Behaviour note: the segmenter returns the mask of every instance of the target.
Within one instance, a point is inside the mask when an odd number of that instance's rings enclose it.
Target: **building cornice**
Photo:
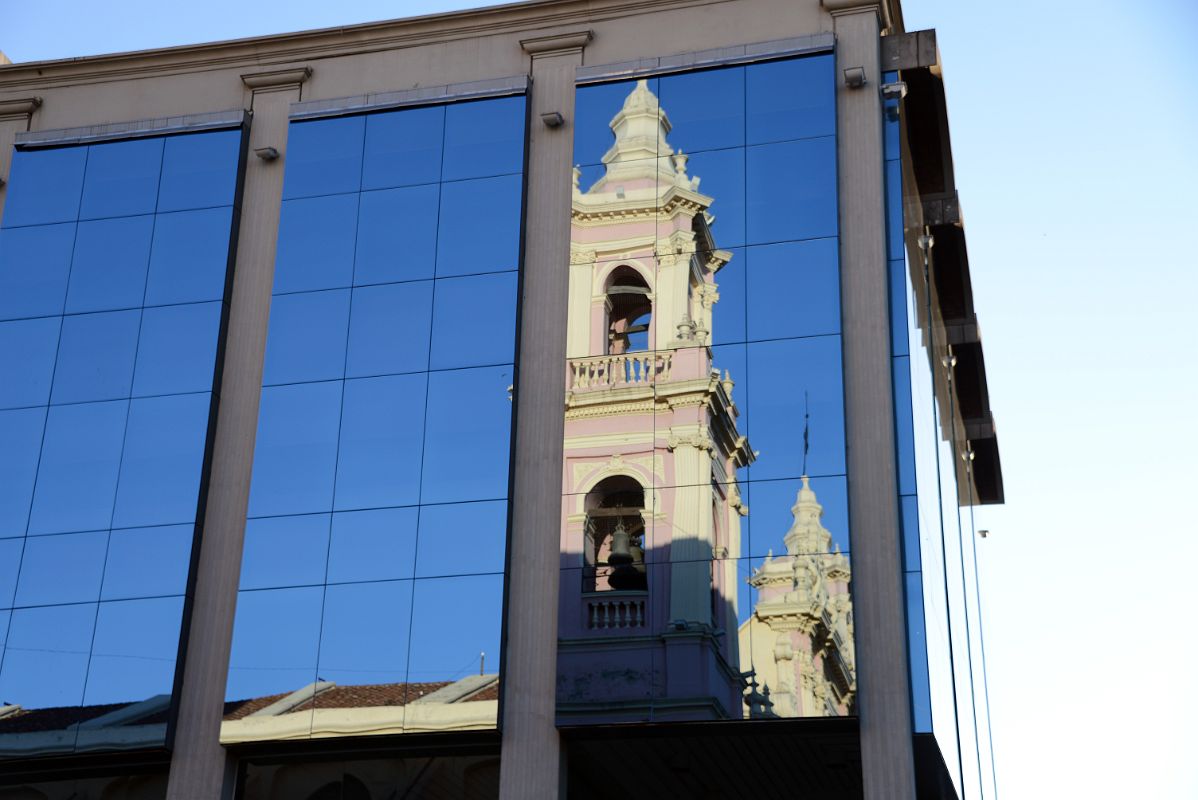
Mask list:
[[[217,42],[76,58],[0,65],[0,92],[30,85],[51,87],[151,77],[228,68],[266,67],[304,61],[451,42],[455,40],[546,31],[544,35],[526,38],[525,42],[550,41],[562,35],[551,32],[554,27],[586,25],[591,22],[675,9],[727,3],[733,0],[536,0],[528,2],[346,26]]]

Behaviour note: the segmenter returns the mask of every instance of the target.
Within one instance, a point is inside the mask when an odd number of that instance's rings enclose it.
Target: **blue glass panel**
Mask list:
[[[427,378],[424,373],[346,381],[341,425],[335,506],[337,510],[404,505],[419,502],[421,429],[418,421],[423,420]]]
[[[354,271],[354,284],[359,285],[413,280],[433,277],[436,257],[436,234],[440,189],[437,184],[363,193],[361,197]]]
[[[747,260],[744,248],[730,250],[731,258],[715,275],[715,281],[718,291],[718,299],[712,309],[711,340],[714,345],[744,342],[746,338],[746,317],[747,311],[746,278]],[[742,373],[733,379],[744,377]]]
[[[837,239],[830,238],[748,248],[747,255],[748,325],[748,340],[756,340],[840,333],[840,283]]]
[[[340,378],[344,373],[350,304],[350,290],[341,290],[281,295],[273,297],[263,379],[265,385]]]
[[[342,685],[403,683],[406,677],[412,589],[412,582],[406,580],[329,586],[325,595],[318,671],[319,678]]]
[[[921,570],[920,532],[919,523],[918,498],[914,495],[900,496],[900,505],[904,559],[904,569],[908,571]]]
[[[595,165],[601,163],[602,157],[615,141],[609,123],[621,109],[625,100],[635,87],[636,81],[624,81],[613,83],[605,83],[578,88],[575,99],[574,162],[580,165]],[[655,94],[659,92],[659,79],[651,78],[646,81],[649,90]]]
[[[85,604],[24,609],[12,611],[0,680],[0,696],[8,703],[30,708],[65,707],[80,705],[83,695],[97,605]]]
[[[905,255],[901,165],[901,161],[896,160],[886,162],[887,223],[888,259],[903,259]]]
[[[262,389],[249,508],[249,516],[261,516],[331,511],[341,404],[342,382],[333,382],[270,387]]]
[[[211,397],[208,393],[136,399],[131,401],[113,523],[114,528],[192,522],[196,516]]]
[[[230,205],[234,202],[242,135],[240,129],[168,137],[165,141],[157,210],[161,212]]]
[[[285,199],[308,196],[359,191],[361,184],[363,144],[365,121],[360,115],[292,123],[289,127],[283,195]]]
[[[145,298],[146,305],[153,305],[220,300],[224,297],[229,245],[232,208],[224,207],[157,215],[156,219]]]
[[[436,274],[441,277],[466,274],[512,270],[518,266],[521,220],[522,175],[513,175],[442,184]]]
[[[912,417],[911,394],[911,369],[908,357],[892,358],[892,373],[895,415],[895,438],[896,442],[898,490],[900,495],[916,494],[914,427]]]
[[[831,236],[837,235],[836,147],[834,137],[819,138],[751,147],[747,149],[747,241],[755,244]]]
[[[890,302],[890,317],[891,351],[893,356],[906,355],[910,352],[907,329],[907,269],[905,260],[893,260],[889,262]]]
[[[457,680],[467,675],[478,673],[480,654],[485,654],[486,672],[498,672],[503,592],[503,575],[484,575],[446,578],[416,579],[412,608],[412,622],[408,680],[412,682]]]
[[[16,592],[16,606],[51,605],[94,601],[99,598],[108,538],[108,531],[32,537],[27,539],[21,566],[21,573]]]
[[[0,409],[47,404],[49,396],[59,337],[60,318],[50,317],[0,323]]]
[[[135,702],[159,695],[168,695],[172,692],[183,605],[182,596],[100,603],[83,703],[87,705]],[[84,745],[86,733],[80,730],[80,745]]]
[[[507,496],[511,416],[512,406],[509,391],[513,378],[512,367],[490,367],[430,373],[429,379],[421,494],[421,503],[436,503],[502,498]]]
[[[661,78],[659,100],[672,124],[669,142],[674,149],[686,153],[708,150],[743,146],[745,142],[745,70],[742,66],[708,71],[679,74]]]
[[[322,584],[325,580],[329,543],[330,516],[326,514],[310,514],[306,515],[249,519],[246,526],[240,582],[240,588],[245,590]]]
[[[441,369],[513,362],[514,358],[517,273],[504,273],[437,280],[435,291],[430,369]]]
[[[440,180],[444,119],[444,106],[436,106],[373,114],[366,118],[365,155],[362,183],[363,190],[432,183]]]
[[[909,572],[905,574],[906,592],[908,647],[911,675],[911,695],[914,732],[932,732],[932,721],[927,642],[922,590],[922,575],[918,572]]]
[[[77,219],[88,147],[68,147],[59,149],[24,151],[18,150],[13,153],[3,220],[4,227],[72,221]]]
[[[142,317],[133,386],[134,396],[207,391],[212,388],[222,303],[211,302],[144,309]]]
[[[358,197],[355,193],[299,200],[283,201],[281,212],[274,281],[274,293],[302,291],[350,286],[352,281]]]
[[[747,139],[749,144],[831,135],[835,133],[835,88],[833,55],[822,55],[813,57],[753,65],[747,69]]]
[[[752,480],[794,477],[802,474],[805,397],[810,415],[810,450],[807,460],[807,473],[811,475],[839,475],[845,472],[844,406],[841,358],[841,341],[838,335],[748,344],[748,382],[740,403],[747,408],[749,445],[760,454],[749,469]]]
[[[71,313],[139,307],[143,304],[154,219],[153,215],[147,216],[110,219],[79,223],[66,302],[66,312]]]
[[[76,224],[69,223],[4,230],[0,230],[0,319],[40,316],[63,313],[72,253],[74,245]],[[9,205],[15,192],[9,191]]]
[[[711,225],[715,248],[728,248],[744,245],[746,236],[746,203],[745,150],[741,148],[732,149],[701,152],[691,155],[687,163],[687,171],[689,175],[700,179],[698,190],[701,194],[711,197],[710,213],[714,219]]]
[[[67,316],[62,319],[61,340],[53,384],[52,402],[59,403],[116,399],[129,397],[137,348],[141,310],[132,310]]]
[[[30,535],[37,534],[104,529],[110,526],[128,406],[128,401],[120,401],[51,407],[48,415],[29,527]]]
[[[455,104],[447,107],[445,114],[445,135],[442,180],[448,181],[522,172],[523,165],[525,106],[524,97],[519,96]]]
[[[45,407],[0,412],[0,538],[24,536],[37,471],[46,411]]]
[[[409,507],[338,513],[333,515],[332,541],[328,561],[328,583],[409,578],[413,575],[417,533],[417,507]]]
[[[775,554],[788,552],[784,538],[795,522],[793,510],[803,483],[798,478],[783,480],[752,481],[741,487],[742,496],[749,505],[750,513],[742,522],[742,529],[748,531],[750,544],[741,546],[749,556],[764,556],[771,551]],[[849,552],[851,544],[848,513],[847,482],[844,477],[835,476],[809,479],[809,486],[823,510],[820,522],[831,533],[831,540],[826,550],[817,549],[809,552],[824,553],[838,548],[843,553]]]
[[[105,600],[174,595],[181,595],[185,592],[192,549],[194,524],[114,530],[110,535],[100,599]]]
[[[0,539],[0,609],[6,609],[12,607],[25,539],[21,538]],[[0,642],[2,642],[2,634],[0,634]],[[3,621],[7,622],[6,616]]]
[[[92,145],[89,149],[79,215],[81,219],[124,216],[153,213],[156,205],[163,150],[163,138],[148,138]]]
[[[292,692],[315,681],[321,612],[324,587],[311,587],[239,592],[226,695],[229,700],[253,698],[271,694]]]
[[[349,378],[427,370],[429,359],[429,340],[432,313],[433,281],[418,281],[406,283],[354,288],[353,294],[346,373]]]
[[[507,501],[502,501],[422,506],[420,512],[420,533],[416,566],[416,577],[429,577],[503,572],[507,533]]]

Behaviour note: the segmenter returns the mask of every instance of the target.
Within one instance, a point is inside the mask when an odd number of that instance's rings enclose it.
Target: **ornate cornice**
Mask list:
[[[311,67],[302,67],[242,74],[241,78],[244,85],[252,90],[265,89],[297,87],[308,79],[312,73]]]

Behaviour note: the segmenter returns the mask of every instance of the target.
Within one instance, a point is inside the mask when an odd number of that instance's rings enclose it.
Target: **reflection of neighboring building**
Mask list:
[[[748,580],[760,596],[751,616],[738,628],[742,662],[751,663],[762,695],[752,697],[745,712],[751,716],[774,714],[782,717],[841,716],[854,712],[856,685],[849,559],[838,550],[830,551],[832,535],[821,523],[823,511],[805,475],[792,510],[795,520],[784,538],[787,555],[768,556]]]
[[[343,736],[493,729],[496,723],[498,703],[498,674],[483,674],[452,681],[342,686],[330,681],[317,681],[295,691],[227,703],[221,729],[221,742],[227,744],[249,741],[299,739]]]
[[[670,122],[645,81],[639,81],[610,124],[616,139],[603,158],[605,173],[586,191],[576,184],[573,192],[562,540],[562,580],[557,705],[559,722],[642,719],[652,704],[654,719],[739,718],[743,686],[733,632],[737,623],[735,558],[740,555],[740,517],[748,511],[741,502],[734,472],[754,458],[745,437],[738,433],[731,377],[714,369],[709,347],[713,304],[719,299],[714,275],[732,256],[715,248],[707,209],[714,200],[697,192],[699,179],[686,175],[687,157],[667,144]]]

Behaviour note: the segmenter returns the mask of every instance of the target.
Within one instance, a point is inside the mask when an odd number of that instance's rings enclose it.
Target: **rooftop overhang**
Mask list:
[[[974,307],[965,230],[955,182],[944,88],[934,30],[927,30],[882,37],[882,66],[885,71],[897,70],[908,91],[900,106],[903,161],[904,221],[909,260],[913,269],[923,269],[918,237],[930,233],[935,243],[931,250],[930,287],[934,339],[938,348],[947,345],[956,359],[950,390],[956,413],[947,413],[950,387],[945,367],[934,358],[938,392],[945,420],[956,418],[956,437],[966,452],[972,454],[972,487],[967,482],[968,475],[962,464],[958,472],[962,503],[995,504],[1004,502],[1003,482],[994,416],[991,411],[980,328]],[[947,440],[955,433],[947,428],[942,433]],[[916,280],[917,293],[923,281]]]

